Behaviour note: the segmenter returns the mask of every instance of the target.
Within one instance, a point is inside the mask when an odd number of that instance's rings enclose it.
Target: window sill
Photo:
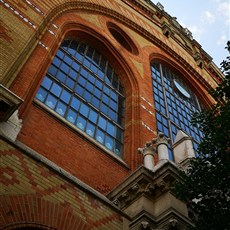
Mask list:
[[[41,102],[35,98],[34,97],[33,103],[34,101],[34,104],[43,110],[47,112],[63,124],[84,138],[91,143],[114,159],[119,163],[126,167],[128,169],[130,169],[128,165],[119,157],[114,154],[114,153],[110,151],[105,147],[89,136],[84,132],[71,123],[69,122],[61,116],[59,115],[54,111],[46,106]]]

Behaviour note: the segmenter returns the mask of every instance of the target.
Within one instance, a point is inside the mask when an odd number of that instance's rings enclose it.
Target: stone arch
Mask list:
[[[17,229],[21,230],[32,229],[36,230],[43,229],[41,230],[69,229],[71,224],[71,229],[78,229],[78,226],[84,226],[86,229],[90,225],[87,223],[70,208],[72,207],[65,207],[59,204],[50,202],[50,201],[31,195],[11,195],[9,196],[0,196],[1,212],[1,217],[4,221],[0,221],[1,225],[0,228],[6,230]]]

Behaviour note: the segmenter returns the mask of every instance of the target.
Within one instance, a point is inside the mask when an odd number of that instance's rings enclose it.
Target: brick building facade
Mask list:
[[[191,33],[166,12],[161,4],[156,5],[146,0],[84,0],[80,1],[58,0],[43,1],[39,0],[0,0],[0,49],[1,53],[0,72],[1,143],[0,168],[0,229],[184,229],[191,224],[185,204],[175,198],[170,191],[170,186],[177,177],[177,168],[180,163],[183,167],[187,159],[194,156],[194,151],[202,135],[196,128],[191,128],[189,121],[191,112],[211,105],[214,101],[207,92],[211,87],[215,88],[221,79],[221,73],[212,61],[210,57],[192,37]],[[159,142],[159,132],[172,140],[167,150]],[[138,150],[143,154],[138,154],[137,149],[158,136],[156,141]],[[156,144],[157,151],[151,146]],[[145,163],[143,167],[143,155]]]

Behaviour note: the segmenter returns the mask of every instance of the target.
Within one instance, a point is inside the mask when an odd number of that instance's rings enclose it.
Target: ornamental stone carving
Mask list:
[[[159,133],[156,139],[155,137],[152,141],[153,144],[156,144],[156,148],[158,155],[159,162],[163,160],[169,160],[168,149],[168,144],[169,144],[171,140],[162,133]]]
[[[156,153],[156,149],[152,147],[152,142],[148,141],[150,142],[146,142],[144,147],[142,148],[138,148],[138,152],[142,154],[144,158],[144,166],[150,170],[153,170],[154,166],[154,156]]]

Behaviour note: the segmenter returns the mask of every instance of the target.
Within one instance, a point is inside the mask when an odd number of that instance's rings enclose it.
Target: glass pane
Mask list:
[[[46,75],[41,85],[45,88],[49,90],[52,83],[52,81],[53,80],[49,79]]]
[[[65,90],[63,90],[61,96],[61,98],[64,102],[69,103],[69,99],[70,101],[71,94]]]
[[[45,104],[51,108],[52,109],[54,109],[56,105],[57,101],[58,100],[54,97],[50,95],[49,94],[46,100]]]
[[[110,122],[108,122],[107,127],[107,131],[106,129],[107,133],[108,133],[112,136],[115,136],[115,125]]]
[[[105,130],[106,128],[106,121],[103,117],[99,116],[98,126],[102,129]]]
[[[61,69],[64,73],[68,74],[69,69],[70,67],[63,62],[61,65],[60,69],[61,67]]]
[[[76,80],[77,76],[77,72],[72,69],[71,69],[69,73],[69,75],[72,79]]]
[[[98,129],[96,135],[96,139],[98,142],[103,143],[104,142],[104,138],[105,136],[103,131],[102,133],[102,131]]]
[[[100,104],[100,102],[97,98],[93,97],[92,100],[92,104],[95,108],[99,108]]]
[[[64,115],[66,111],[66,105],[61,102],[58,102],[56,109],[56,112],[62,116],[64,116]]]
[[[49,69],[48,70],[49,73],[53,76],[55,76],[57,72],[57,68],[53,65],[50,65]]]
[[[90,136],[93,137],[95,132],[95,125],[91,124],[93,123],[88,122],[87,125],[86,129],[86,133]]]
[[[71,89],[73,89],[75,84],[75,80],[74,82],[71,78],[67,78],[66,85]]]
[[[81,128],[79,129],[84,130],[86,125],[86,121],[82,116],[78,116],[77,120],[77,124],[76,124],[78,128]]]
[[[43,102],[44,102],[44,101],[46,97],[47,93],[44,89],[40,88],[37,93],[36,96],[37,99]]]
[[[113,150],[114,146],[113,147],[114,143],[113,145],[113,139],[110,137],[106,135],[105,142],[106,149],[107,147],[109,150]]]
[[[71,107],[77,110],[79,110],[80,103],[79,99],[78,99],[75,97],[73,97],[71,103]]]
[[[93,122],[95,125],[97,122],[98,114],[93,110],[91,108],[89,115],[89,120]]]
[[[66,79],[66,76],[63,72],[59,71],[58,70],[57,76],[56,76],[58,80],[59,80],[64,83]]]
[[[55,96],[59,97],[62,89],[58,84],[54,83],[52,86],[51,91]]]
[[[115,144],[115,151],[114,149],[115,154],[119,156],[120,157],[122,157],[122,147],[121,143],[120,143],[116,141]]]
[[[77,113],[70,109],[68,112],[67,116],[67,120],[72,123],[75,123],[77,115]]]
[[[72,67],[75,71],[79,72],[80,66],[77,62],[73,62]]]
[[[116,131],[116,139],[120,141],[121,143],[123,139],[123,131],[119,128],[117,128]]]
[[[56,67],[59,67],[61,63],[61,60],[57,57],[55,57],[52,62]]]
[[[88,117],[89,109],[89,108],[86,104],[82,103],[79,112],[80,110],[80,112],[83,116]]]

